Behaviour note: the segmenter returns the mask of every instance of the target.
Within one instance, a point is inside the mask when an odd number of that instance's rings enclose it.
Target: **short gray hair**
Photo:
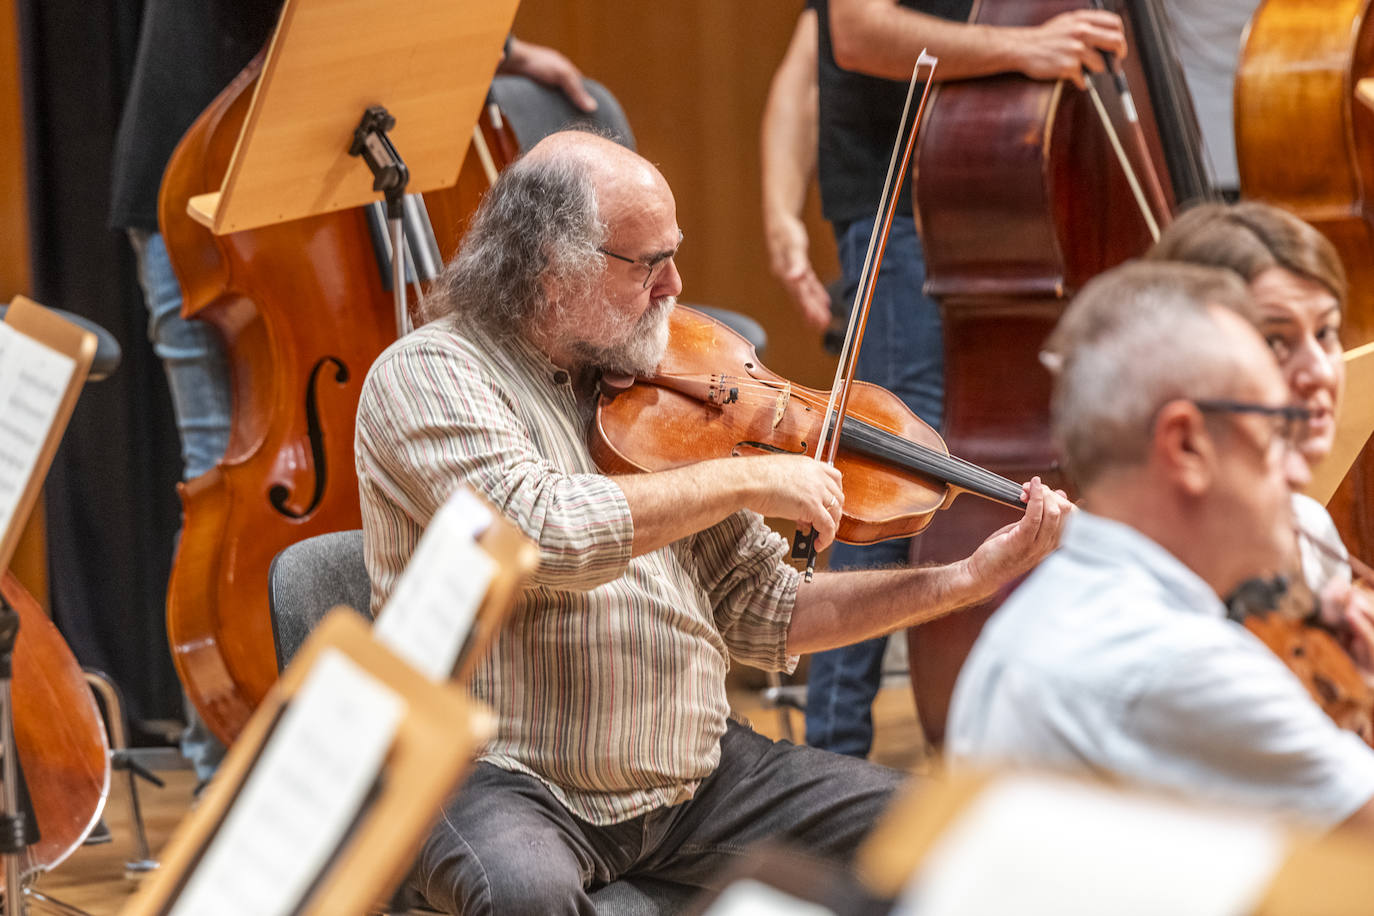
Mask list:
[[[585,162],[569,157],[521,158],[504,170],[480,203],[458,252],[434,282],[419,307],[425,321],[456,313],[474,324],[496,333],[523,333],[558,305],[548,295],[551,288],[572,299],[586,296],[605,263],[598,250],[607,238],[607,228],[600,216],[594,183]]]
[[[1051,402],[1051,433],[1071,480],[1082,489],[1108,470],[1136,465],[1145,460],[1153,434],[1153,420],[1160,407],[1171,400],[1225,397],[1235,392],[1241,368],[1209,306],[1246,313],[1248,296],[1238,276],[1221,269],[1165,262],[1127,264],[1093,278],[1071,302],[1047,345],[1060,361]]]

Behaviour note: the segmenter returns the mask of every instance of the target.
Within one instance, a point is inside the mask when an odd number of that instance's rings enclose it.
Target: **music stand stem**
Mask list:
[[[363,158],[374,176],[373,191],[384,191],[392,251],[392,278],[397,332],[398,338],[412,329],[406,303],[405,280],[405,243],[403,217],[404,213],[403,199],[409,179],[409,170],[387,134],[397,123],[384,106],[373,106],[366,109],[355,132],[349,153]]]

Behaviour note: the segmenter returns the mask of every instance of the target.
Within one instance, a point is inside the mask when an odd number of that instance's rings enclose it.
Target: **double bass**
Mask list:
[[[1147,250],[1154,238],[1091,100],[1065,81],[1046,82],[1010,74],[937,85],[914,165],[916,213],[926,259],[926,292],[940,304],[946,365],[944,437],[951,451],[1014,481],[1037,475],[1054,488],[1064,486],[1047,432],[1051,377],[1038,360],[1038,351],[1070,296],[1091,277]],[[1121,10],[1131,54],[1121,63],[1137,106],[1143,143],[1130,163],[1137,173],[1154,170],[1163,199],[1151,202],[1153,219],[1164,225],[1180,201],[1207,194],[1200,138],[1185,87],[1154,3],[1140,0]],[[913,628],[908,635],[912,680],[923,725],[930,740],[941,741],[954,679],[995,601]],[[1016,518],[1009,510],[981,500],[953,506],[913,548],[914,562],[949,562],[968,555],[992,531]],[[1032,26],[1063,12],[1093,5],[1082,0],[979,0],[969,21],[997,26]],[[1127,129],[1110,82],[1099,78],[1100,93],[1121,136]]]
[[[273,557],[288,545],[318,534],[361,526],[353,446],[356,407],[367,369],[397,334],[392,294],[383,288],[377,251],[364,209],[343,211],[216,237],[186,214],[190,197],[221,187],[266,54],[259,54],[195,121],[169,160],[159,197],[159,222],[183,295],[183,315],[212,323],[224,341],[232,375],[231,434],[226,454],[214,469],[180,486],[184,525],[168,588],[167,626],[174,662],[185,691],[211,730],[226,744],[233,741],[278,674],[268,603],[268,573]],[[489,171],[515,156],[515,138],[497,116],[485,109],[479,129],[491,158],[485,164],[473,145],[455,188],[423,196],[442,258],[454,253],[463,224],[490,183]]]
[[[1356,82],[1374,72],[1374,20],[1370,0],[1331,0],[1317,5],[1294,0],[1264,0],[1253,15],[1241,51],[1235,86],[1235,138],[1242,196],[1286,208],[1326,235],[1337,249],[1349,280],[1349,294],[1343,318],[1342,341],[1347,349],[1374,341],[1374,158],[1374,112],[1355,98]],[[1374,447],[1367,445],[1327,506],[1345,543],[1358,555],[1374,555]]]

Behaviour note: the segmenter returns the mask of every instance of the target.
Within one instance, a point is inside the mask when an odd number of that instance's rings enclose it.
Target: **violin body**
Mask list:
[[[1374,71],[1374,25],[1370,0],[1331,0],[1317,5],[1293,0],[1265,0],[1252,18],[1237,70],[1235,93],[1235,134],[1242,195],[1286,208],[1324,233],[1338,250],[1349,280],[1349,295],[1341,337],[1347,349],[1374,341],[1374,163],[1374,112],[1355,98],[1355,82]],[[1374,448],[1366,447],[1328,506],[1345,543],[1358,555],[1374,554]],[[1295,134],[1301,134],[1301,146],[1295,150]]]
[[[40,834],[38,842],[28,848],[20,874],[53,868],[78,849],[99,819],[109,792],[111,769],[108,740],[96,701],[77,661],[51,621],[14,576],[7,570],[0,579],[0,592],[19,616],[19,631],[13,654],[11,689],[15,744]],[[0,872],[0,888],[5,878]]]
[[[1251,614],[1244,619],[1245,627],[1275,653],[1302,683],[1314,700],[1338,726],[1358,734],[1367,743],[1374,745],[1374,691],[1366,682],[1354,662],[1331,633],[1319,627],[1277,611],[1261,614]]]
[[[697,311],[679,305],[670,315],[670,346],[654,376],[602,396],[590,434],[591,453],[600,468],[608,473],[660,471],[710,458],[781,453],[814,456],[830,392],[798,386],[765,368],[759,361],[753,345],[732,329]],[[1019,504],[1020,486],[952,459],[938,434],[909,410],[897,396],[874,384],[854,383],[834,465],[843,474],[844,506],[837,537],[846,543],[865,544],[917,533],[964,489]],[[950,476],[969,475],[966,487],[948,485]]]
[[[167,626],[174,661],[186,692],[212,731],[225,743],[231,743],[278,675],[268,604],[268,572],[273,557],[286,546],[313,535],[361,526],[353,446],[356,407],[366,372],[380,352],[396,338],[393,296],[383,287],[363,209],[349,210],[216,237],[185,213],[189,197],[218,188],[227,169],[262,62],[260,54],[193,124],[170,160],[160,194],[159,217],[168,252],[183,292],[183,315],[208,321],[223,337],[231,369],[233,397],[230,443],[218,467],[182,485],[183,529],[169,584]],[[456,188],[425,196],[444,257],[455,252],[463,221],[489,183],[471,153]],[[485,126],[498,154],[510,140]]]
[[[1066,488],[1049,437],[1050,374],[1039,364],[1038,352],[1070,297],[1091,277],[1147,250],[1153,240],[1090,99],[1070,84],[1005,74],[937,85],[917,148],[914,179],[917,221],[926,258],[927,290],[941,308],[945,354],[944,437],[951,451],[1007,477],[1025,481],[1038,474],[1047,485]],[[912,680],[926,736],[939,743],[954,682],[965,656],[999,599],[909,630]],[[1016,517],[989,502],[965,502],[944,515],[931,533],[913,544],[914,563],[949,562],[968,556],[987,535]],[[1174,166],[1165,162],[1161,134],[1142,67],[1144,57],[1131,17],[1123,13],[1131,53],[1122,63],[1138,107],[1149,162],[1134,161],[1137,173],[1154,167],[1168,208],[1175,207]],[[1066,11],[1090,5],[1080,0],[980,0],[970,21],[997,26],[1034,26]],[[1099,88],[1115,119],[1115,90]],[[1162,225],[1170,214],[1153,213]]]

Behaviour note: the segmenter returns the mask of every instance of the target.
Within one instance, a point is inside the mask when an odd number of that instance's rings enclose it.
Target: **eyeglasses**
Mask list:
[[[644,268],[645,272],[642,288],[648,289],[664,264],[673,259],[679,249],[684,237],[680,229],[678,243],[672,250],[663,252],[644,258],[632,258],[609,250],[603,247],[598,247],[598,251],[606,256]]]
[[[1296,405],[1275,406],[1220,399],[1203,399],[1191,401],[1203,413],[1257,414],[1268,418],[1272,425],[1274,441],[1280,441],[1288,448],[1296,448],[1306,437],[1312,413],[1308,408]]]

